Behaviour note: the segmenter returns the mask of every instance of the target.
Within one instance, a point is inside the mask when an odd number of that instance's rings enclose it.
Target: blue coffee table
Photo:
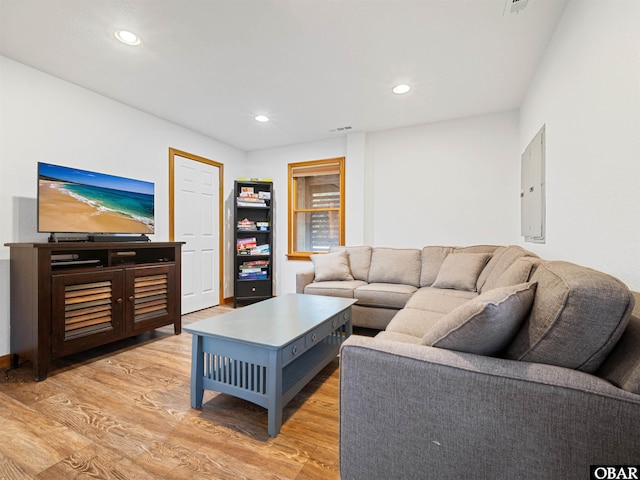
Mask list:
[[[282,423],[282,412],[285,405],[338,354],[340,345],[352,334],[351,308],[356,299],[298,294],[285,294],[185,326],[184,330],[192,334],[191,406],[199,409],[202,405],[204,390],[212,390],[239,397],[266,408],[268,412],[268,434],[274,437],[279,433]]]

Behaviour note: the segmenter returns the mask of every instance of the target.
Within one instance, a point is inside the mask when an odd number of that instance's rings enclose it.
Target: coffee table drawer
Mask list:
[[[351,313],[350,308],[348,311],[340,312],[329,319],[311,332],[307,334],[305,342],[307,348],[310,348],[321,341],[337,328],[346,323],[350,319]]]
[[[301,337],[285,346],[281,352],[283,365],[285,365],[303,354],[308,348],[305,344],[305,338]]]

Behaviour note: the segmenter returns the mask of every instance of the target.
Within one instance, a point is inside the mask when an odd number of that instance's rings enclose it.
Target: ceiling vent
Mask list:
[[[504,15],[509,14],[518,13],[526,8],[530,0],[506,0]]]

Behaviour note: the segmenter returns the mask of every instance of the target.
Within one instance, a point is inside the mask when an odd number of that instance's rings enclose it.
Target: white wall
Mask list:
[[[640,2],[633,0],[608,1],[602,0],[572,0],[567,6],[529,89],[520,112],[519,150],[522,151],[541,126],[546,123],[547,221],[547,240],[545,245],[525,245],[545,258],[568,260],[602,270],[618,277],[634,290],[640,290]]]
[[[368,197],[373,204],[372,231],[372,244],[399,247],[418,247],[434,245],[509,244],[519,242],[519,178],[518,127],[516,111],[463,119],[368,134],[367,155],[372,181]]]
[[[289,261],[286,256],[288,249],[288,220],[288,163],[348,156],[345,136],[332,139],[251,152],[247,154],[249,176],[272,178],[274,191],[274,253],[273,259],[276,275],[274,281],[275,295],[286,293],[295,292],[295,273],[310,267],[310,261]],[[346,202],[347,216],[358,216],[360,212],[351,212],[348,199]],[[362,186],[354,175],[352,180],[357,190],[362,191]],[[349,170],[349,158],[345,161]],[[351,178],[347,172],[347,178]]]
[[[1,56],[0,57],[0,215],[0,357],[9,353],[9,249],[2,245],[8,242],[46,241],[46,234],[36,234],[37,161],[43,161],[151,181],[155,183],[156,201],[156,234],[151,237],[157,241],[168,240],[168,148],[172,147],[224,163],[226,197],[232,194],[233,178],[246,174],[246,157],[244,152],[139,111]],[[232,296],[232,280],[226,280],[225,296]],[[226,260],[228,275],[231,279],[233,267]],[[231,252],[232,237],[228,237],[226,251]]]

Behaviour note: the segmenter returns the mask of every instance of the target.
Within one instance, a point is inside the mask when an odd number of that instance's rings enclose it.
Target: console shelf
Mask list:
[[[175,334],[181,333],[181,242],[129,242],[73,243],[9,243],[10,251],[11,313],[11,360],[14,367],[23,359],[30,359],[33,364],[35,381],[41,381],[47,377],[52,359],[131,336],[173,323]]]

